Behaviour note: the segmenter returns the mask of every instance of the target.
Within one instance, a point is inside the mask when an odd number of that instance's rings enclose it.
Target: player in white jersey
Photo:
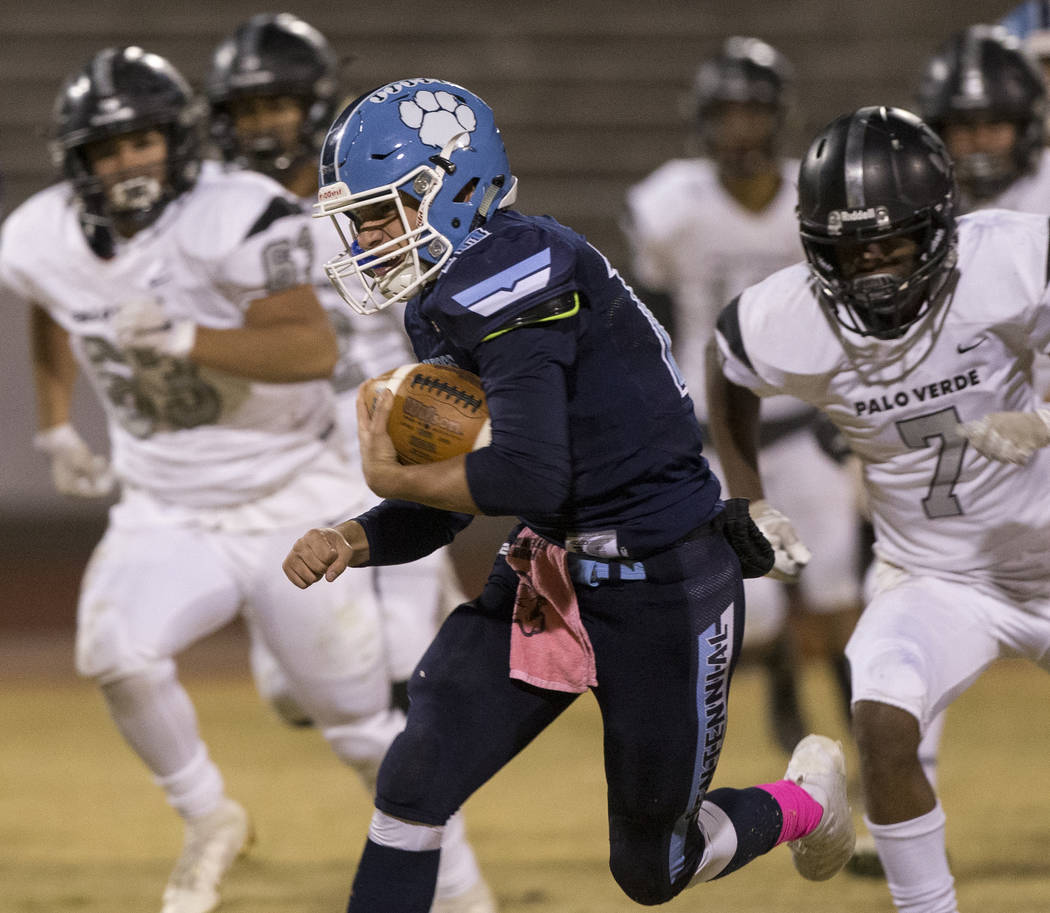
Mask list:
[[[756,38],[733,37],[698,69],[693,95],[704,156],[670,160],[628,192],[626,236],[633,253],[633,272],[645,287],[666,292],[671,297],[673,347],[702,421],[705,417],[704,353],[720,309],[740,291],[801,256],[795,212],[798,161],[781,157],[780,143],[792,105],[792,68],[782,54]],[[823,451],[814,432],[815,410],[786,396],[772,399],[763,410],[762,434],[765,462],[770,468],[769,489],[795,516],[815,555],[798,585],[789,587],[768,577],[747,580],[748,616],[744,643],[763,650],[768,671],[773,730],[779,744],[788,752],[805,729],[798,706],[790,625],[785,626],[789,606],[819,613],[839,682],[847,685],[842,652],[859,608],[858,534],[860,527],[854,485],[848,471]],[[708,449],[705,455],[717,462],[718,454]]]
[[[1043,69],[1020,40],[1001,26],[975,25],[954,34],[925,65],[918,92],[918,114],[940,134],[956,164],[961,213],[983,208],[999,208],[1050,215],[1050,149],[1046,148],[1047,90]],[[1043,399],[1050,399],[1050,359],[1036,356],[1036,393]]]
[[[937,135],[916,116],[900,109],[869,107],[836,119],[815,139],[801,167],[799,185],[801,233],[808,261],[784,269],[740,295],[720,316],[708,380],[712,426],[732,494],[763,497],[755,450],[747,443],[760,395],[788,393],[824,411],[862,462],[876,532],[877,586],[847,647],[852,673],[854,723],[869,822],[897,909],[911,913],[953,913],[957,908],[944,842],[944,813],[918,759],[919,739],[933,720],[999,656],[1025,656],[1050,671],[1050,572],[1046,561],[1050,534],[1050,451],[1034,449],[1050,441],[1045,415],[1034,411],[1030,366],[1033,353],[1050,349],[1050,297],[1047,293],[1048,218],[993,209],[956,218],[952,161]],[[795,537],[789,520],[782,516],[780,530],[789,542]]]
[[[324,35],[292,13],[262,14],[242,22],[215,50],[206,82],[210,111],[210,136],[223,160],[231,167],[259,171],[275,179],[300,200],[303,210],[310,213],[317,193],[317,160],[322,140],[334,116],[339,87],[340,63]],[[368,490],[360,471],[356,427],[356,390],[363,380],[414,360],[398,312],[390,311],[374,322],[354,317],[324,273],[324,262],[342,251],[337,236],[323,220],[312,220],[312,281],[336,333],[340,355],[332,377],[340,423],[363,498]],[[375,576],[395,702],[407,710],[407,681],[439,624],[446,564],[443,550],[411,564],[376,569]],[[260,689],[292,723],[305,719],[288,695],[280,673],[260,638],[252,641],[251,662]]]
[[[1026,47],[1003,27],[977,24],[954,33],[925,64],[917,92],[917,112],[939,135],[955,162],[960,214],[982,209],[1004,209],[1050,215],[1050,149],[1046,148],[1047,93],[1043,72]],[[926,731],[921,748],[927,778],[935,783],[939,742],[945,721],[941,717]],[[1034,362],[1033,386],[1038,398],[1050,398],[1050,358],[1037,353]]]
[[[961,213],[980,208],[997,208],[1050,213],[1050,153],[1044,148],[1047,105],[1046,83],[1038,63],[1025,51],[1020,41],[1001,26],[973,25],[952,35],[927,62],[922,73],[917,94],[917,112],[941,137],[956,164]]]
[[[76,660],[78,672],[97,681],[116,725],[185,822],[185,843],[164,892],[162,913],[206,913],[218,904],[221,877],[252,837],[245,809],[226,795],[223,779],[200,736],[191,702],[177,679],[174,657],[242,612],[278,661],[294,695],[340,757],[371,786],[385,749],[404,725],[403,713],[392,707],[375,592],[360,582],[319,598],[306,599],[285,581],[276,564],[304,521],[335,517],[362,497],[333,428],[335,413],[329,377],[336,359],[335,335],[308,281],[313,226],[277,182],[250,172],[226,173],[215,163],[200,164],[196,109],[185,80],[166,60],[136,47],[104,50],[66,81],[56,101],[54,149],[66,180],[38,193],[8,216],[0,245],[0,277],[32,306],[40,432],[35,443],[51,457],[55,483],[68,494],[102,494],[110,485],[105,460],[91,454],[70,424],[72,389],[79,369],[89,378],[106,414],[113,464],[122,492],[85,575],[78,606]],[[442,877],[451,893],[459,893],[479,876],[460,827]]]

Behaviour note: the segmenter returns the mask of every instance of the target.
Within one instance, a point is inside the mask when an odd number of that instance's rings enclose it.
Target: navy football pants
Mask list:
[[[622,890],[639,903],[660,903],[676,895],[693,876],[704,846],[694,818],[712,777],[724,739],[729,681],[743,634],[743,590],[738,560],[720,532],[709,531],[645,562],[647,579],[576,585],[581,614],[595,652],[598,686],[594,691],[602,713],[610,831],[610,867]],[[480,598],[452,612],[415,670],[409,686],[410,706],[406,728],[391,746],[379,772],[377,808],[397,818],[434,825],[443,824],[467,798],[552,722],[578,696],[536,688],[508,678],[510,626],[518,577],[500,557]],[[573,758],[565,758],[564,776],[572,777]]]

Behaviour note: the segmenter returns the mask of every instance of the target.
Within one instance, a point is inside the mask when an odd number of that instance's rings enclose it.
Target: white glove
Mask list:
[[[785,515],[771,506],[764,499],[750,502],[749,509],[752,519],[769,542],[774,551],[775,562],[773,568],[766,576],[785,582],[796,582],[800,572],[813,555],[800,539],[791,522]]]
[[[957,425],[958,433],[972,443],[977,451],[989,459],[1023,465],[1028,461],[1035,451],[1050,444],[1050,408],[1045,408],[1032,412],[1001,412],[989,414],[980,419]]]
[[[142,298],[122,301],[113,320],[113,327],[118,347],[123,349],[134,348],[148,348],[160,354],[178,358],[185,358],[193,348],[196,335],[196,324],[189,320],[176,320],[166,315],[159,301],[153,298]]]
[[[107,460],[104,456],[94,454],[72,426],[66,422],[35,434],[33,441],[34,448],[50,455],[52,480],[57,491],[66,495],[85,498],[103,497],[112,491],[115,481]]]

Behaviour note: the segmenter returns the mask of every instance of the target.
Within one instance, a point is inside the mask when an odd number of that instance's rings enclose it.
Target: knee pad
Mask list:
[[[847,657],[850,663],[852,684],[852,702],[871,701],[890,705],[910,713],[922,723],[928,720],[929,701],[927,677],[927,661],[914,646],[891,640],[868,646],[860,656],[860,651],[847,649]]]
[[[467,797],[455,794],[456,788],[438,776],[439,740],[426,727],[410,726],[396,738],[383,761],[379,774],[377,788],[377,806],[390,815],[425,824],[443,825]]]
[[[135,649],[123,625],[120,613],[103,609],[83,614],[77,629],[75,649],[75,668],[80,676],[104,683],[134,675],[147,674],[152,660]]]
[[[174,682],[176,678],[176,669],[174,661],[169,658],[142,665],[133,671],[122,674],[114,674],[96,678],[113,713],[123,710],[133,714],[143,702],[143,697],[153,691],[158,684],[166,681]]]

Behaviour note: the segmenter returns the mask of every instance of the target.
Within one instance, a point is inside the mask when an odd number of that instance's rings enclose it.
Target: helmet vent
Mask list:
[[[478,184],[478,177],[473,177],[461,188],[454,198],[454,202],[461,203],[470,200]]]

